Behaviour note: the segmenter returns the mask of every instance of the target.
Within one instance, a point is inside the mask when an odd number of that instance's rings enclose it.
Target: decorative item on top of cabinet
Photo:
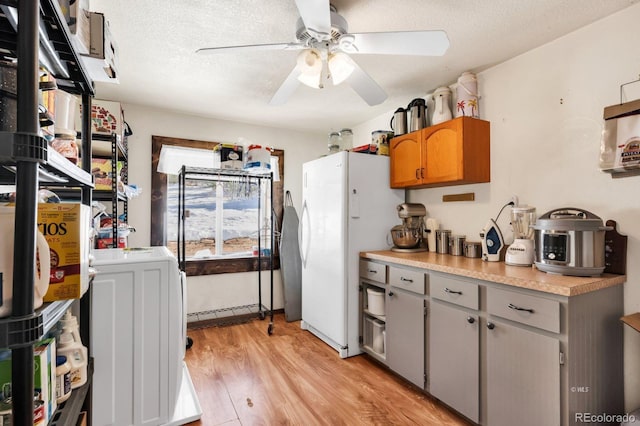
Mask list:
[[[490,182],[490,122],[469,117],[460,117],[407,134],[392,139],[390,145],[390,187],[395,188],[420,188]]]

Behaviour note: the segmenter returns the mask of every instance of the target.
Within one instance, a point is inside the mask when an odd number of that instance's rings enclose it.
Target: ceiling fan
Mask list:
[[[271,105],[283,105],[301,83],[317,88],[323,88],[326,82],[331,80],[335,86],[345,81],[371,106],[382,103],[387,97],[385,91],[348,55],[353,54],[378,54],[401,55],[440,56],[444,54],[450,45],[447,35],[444,31],[413,31],[391,32],[349,33],[346,21],[327,0],[295,0],[300,16],[297,23],[296,42],[290,43],[261,44],[219,47],[198,48],[197,53],[211,54],[253,50],[301,50],[298,56],[296,65],[270,100]]]

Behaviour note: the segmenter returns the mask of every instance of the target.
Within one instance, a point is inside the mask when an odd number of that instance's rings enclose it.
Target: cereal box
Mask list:
[[[44,297],[44,301],[50,301],[80,298],[87,288],[89,283],[88,270],[88,261],[90,246],[90,238],[91,212],[90,207],[77,203],[39,203],[38,208],[38,228],[48,242],[51,256],[51,267],[49,288]]]

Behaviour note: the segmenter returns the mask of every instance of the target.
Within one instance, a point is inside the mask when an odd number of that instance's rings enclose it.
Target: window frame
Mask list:
[[[167,174],[157,172],[161,149],[163,145],[168,145],[204,149],[211,149],[222,142],[213,142],[152,135],[151,181],[152,183],[150,221],[150,246],[166,246]],[[247,272],[270,269],[270,258],[261,258],[261,264],[258,268],[258,257],[249,257],[245,258],[186,260],[186,276],[212,275],[214,274]],[[283,185],[284,177],[284,150],[274,149],[272,155],[278,157],[280,181],[273,181],[273,199],[272,204],[275,211],[276,230],[281,229],[284,197]],[[276,240],[273,255],[274,260],[273,269],[279,269],[280,265],[278,245]]]

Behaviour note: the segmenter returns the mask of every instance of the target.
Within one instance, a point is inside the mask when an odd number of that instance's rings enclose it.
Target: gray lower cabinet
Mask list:
[[[394,371],[419,387],[424,389],[425,381],[425,355],[424,351],[425,343],[425,301],[423,296],[392,286],[387,290],[386,303],[387,318],[386,325],[386,355],[387,365]]]
[[[476,423],[479,423],[479,409],[480,405],[479,392],[480,386],[479,335],[479,319],[477,314],[467,312],[459,308],[432,299],[430,304],[429,323],[429,392],[434,396]]]
[[[617,285],[568,296],[522,288],[426,269],[388,263],[362,260],[360,273],[362,289],[384,289],[384,315],[373,315],[366,303],[362,304],[362,319],[364,324],[363,349],[409,381],[422,388],[477,424],[488,426],[579,426],[588,415],[615,415],[624,413],[622,332],[623,286]],[[386,337],[383,342],[375,339],[382,332]],[[428,373],[428,386],[424,381]]]
[[[560,343],[558,339],[534,332],[497,320],[490,320],[487,324],[487,344],[486,351],[487,373],[487,409],[486,424],[493,426],[541,426],[561,425],[560,406]]]

